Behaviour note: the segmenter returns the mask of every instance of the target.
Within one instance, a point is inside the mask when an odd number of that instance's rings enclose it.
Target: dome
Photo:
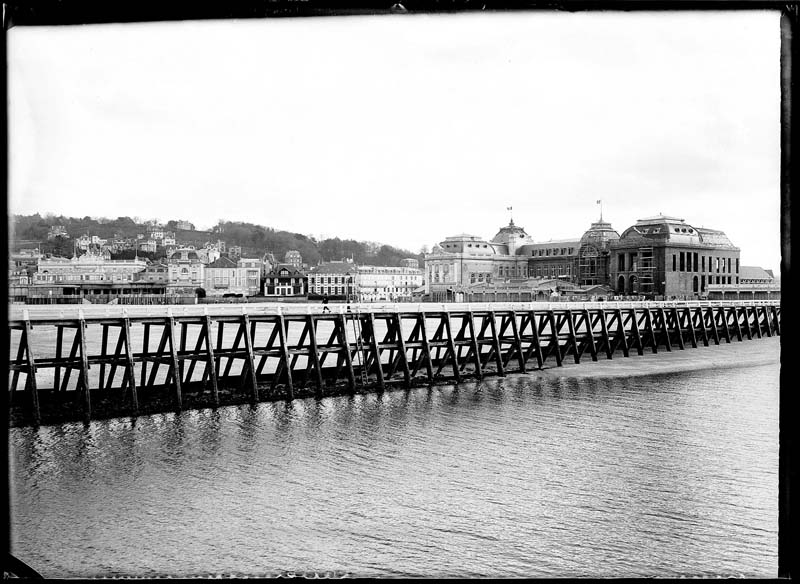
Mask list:
[[[515,248],[526,243],[532,243],[531,237],[525,232],[524,228],[516,226],[512,218],[508,226],[502,227],[491,241],[491,243],[504,244],[512,244]]]
[[[591,245],[599,249],[606,249],[611,241],[615,241],[620,239],[619,233],[614,230],[610,223],[602,221],[602,220],[592,223],[590,229],[585,232],[581,238],[580,245]]]
[[[621,239],[640,238],[678,243],[697,245],[705,242],[701,231],[686,223],[684,219],[669,216],[659,215],[654,217],[639,219],[636,224],[630,227],[623,232]]]

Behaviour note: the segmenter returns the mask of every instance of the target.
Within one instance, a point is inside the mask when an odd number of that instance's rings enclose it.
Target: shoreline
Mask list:
[[[751,367],[780,363],[780,336],[704,346],[668,351],[662,348],[657,354],[648,349],[641,356],[634,350],[627,359],[621,352],[614,353],[611,360],[602,352],[595,363],[587,353],[582,354],[580,364],[576,364],[572,355],[566,356],[561,367],[549,362],[543,369],[530,369],[525,372],[508,371],[505,376],[524,376],[532,381],[563,378],[579,379],[653,376],[713,369]],[[176,412],[172,387],[162,387],[153,389],[141,402],[137,416],[132,413],[130,399],[120,399],[119,395],[104,396],[98,389],[92,392],[92,421],[119,418],[133,418],[150,415]],[[218,405],[214,404],[210,391],[198,392],[186,387],[182,397],[183,411],[244,405],[254,403],[248,390],[234,388],[239,385],[235,380],[230,388],[220,388]],[[42,409],[40,426],[55,426],[67,423],[82,422],[82,411],[77,402],[77,394],[50,403]],[[318,399],[363,394],[381,393],[375,382],[349,389],[346,382],[338,382],[332,385],[325,385],[321,392],[313,385],[295,387],[295,399]],[[407,391],[413,389],[446,385],[457,385],[454,378],[450,375],[441,377],[430,384],[422,377],[412,379],[410,388],[406,388],[402,380],[387,381],[383,391]],[[28,405],[20,404],[9,407],[9,424],[10,428],[35,427]],[[281,391],[267,396],[268,387],[259,387],[259,393],[264,393],[255,403],[287,401]],[[461,383],[479,381],[474,374],[464,370]],[[492,369],[484,373],[484,378],[501,378]]]

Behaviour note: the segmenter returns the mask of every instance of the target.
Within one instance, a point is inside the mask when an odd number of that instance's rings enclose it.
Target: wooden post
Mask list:
[[[526,371],[526,359],[524,358],[521,340],[516,320],[517,316],[516,311],[511,310],[510,316],[511,320],[512,333],[514,338],[514,345],[516,349],[519,364],[520,368],[520,372],[525,373]]]
[[[597,352],[596,343],[594,337],[593,324],[592,326],[589,311],[585,309],[582,312],[587,330],[587,340],[592,360],[596,362],[598,360],[597,356]]]
[[[395,323],[397,334],[397,341],[399,348],[401,366],[403,371],[405,388],[411,388],[411,378],[410,371],[407,359],[406,346],[402,328],[401,318],[399,312],[395,312],[394,315]]]
[[[762,307],[763,318],[766,329],[767,336],[771,337],[773,336],[771,322],[770,323],[769,313],[767,309],[767,305]]]
[[[717,316],[721,321],[724,328],[724,335],[727,343],[731,342],[730,336],[730,332],[728,324],[727,316],[725,313],[724,307],[720,306],[717,312]]]
[[[613,352],[611,340],[608,329],[608,325],[607,320],[606,313],[604,309],[600,309],[598,314],[601,325],[601,332],[602,336],[605,346],[604,346],[607,358],[607,359],[611,360],[613,357]]]
[[[685,345],[683,335],[683,329],[680,316],[676,307],[673,307],[671,311],[675,326],[677,336],[678,344],[680,350],[685,350]]]
[[[316,338],[316,322],[312,315],[308,314],[306,317],[306,327],[308,327],[310,344],[309,349],[309,355],[310,359],[313,364],[316,375],[317,398],[322,396],[323,383],[322,374]]]
[[[252,397],[254,403],[258,401],[259,397],[257,384],[255,360],[253,350],[253,344],[255,335],[255,331],[250,327],[249,315],[246,313],[242,315],[242,321],[241,325],[245,342],[245,346],[247,351],[247,365],[249,369],[249,373],[251,385]],[[257,323],[251,323],[254,325]]]
[[[207,368],[212,385],[212,393],[215,406],[219,406],[218,381],[216,359],[211,340],[211,321],[210,317],[207,313],[204,317],[204,323],[203,328],[200,334],[205,337],[206,351],[206,360]]]
[[[731,307],[731,311],[734,317],[736,335],[739,342],[741,342],[743,339],[741,328],[740,319],[739,313],[736,306]]]
[[[574,353],[574,360],[576,364],[580,364],[580,353],[577,344],[577,339],[574,322],[571,309],[566,309],[565,316],[567,321],[568,327],[568,346],[572,345]]]
[[[553,310],[549,310],[548,313],[552,335],[551,344],[555,353],[558,368],[562,366],[562,357],[559,339],[558,328],[556,322],[555,314]]]
[[[644,344],[640,329],[639,330],[638,319],[635,308],[629,308],[629,314],[631,319],[633,335],[636,341],[637,347],[637,352],[641,357],[644,353]],[[647,310],[644,308],[643,312]]]
[[[101,357],[105,357],[107,353],[108,329],[109,325],[103,323],[102,327],[101,348]],[[103,389],[105,385],[105,370],[106,366],[104,362],[101,362],[100,367],[100,372],[98,389]]]
[[[91,419],[91,394],[88,374],[89,366],[85,337],[86,323],[83,317],[80,317],[77,332],[80,347],[81,371],[81,375],[80,380],[83,387],[83,407],[84,423],[88,424]]]
[[[643,311],[645,317],[646,335],[649,331],[649,336],[651,340],[653,353],[658,353],[658,343],[655,330],[655,325],[654,320],[652,314],[652,310],[649,308],[645,308]]]
[[[215,368],[218,373],[221,369],[221,361],[222,357],[221,353],[223,345],[224,339],[224,321],[217,321],[217,338],[215,358],[216,358],[216,363]]]
[[[340,324],[339,330],[340,344],[344,353],[345,362],[347,370],[349,388],[352,394],[355,389],[355,378],[352,360],[352,354],[347,329],[347,320],[343,314],[338,314],[338,320]]]
[[[31,393],[32,405],[35,425],[39,426],[41,419],[40,408],[37,382],[36,377],[36,364],[32,348],[31,334],[32,332],[32,326],[29,318],[25,318],[23,333],[20,343],[24,344],[27,364],[27,384],[28,388]]]
[[[685,305],[681,311],[686,317],[686,321],[689,327],[689,338],[692,342],[692,349],[697,349],[697,335],[694,329],[694,318],[692,318],[692,309]]]
[[[757,336],[759,339],[762,338],[762,334],[761,321],[759,314],[758,305],[753,307],[754,318],[756,329]]]
[[[57,361],[61,361],[62,353],[63,336],[64,326],[57,326],[56,351],[56,357]],[[61,369],[60,365],[55,367],[54,382],[53,391],[58,392],[60,381]]]
[[[495,318],[495,314],[493,310],[489,310],[489,319],[493,345],[495,352],[495,358],[497,370],[500,376],[505,376],[499,340],[497,333]],[[448,335],[449,333],[449,312],[448,314]]]
[[[474,315],[472,311],[468,311],[465,316],[468,320],[468,325],[470,337],[470,345],[473,353],[473,357],[475,368],[475,374],[478,379],[482,379],[483,376],[480,351],[476,337],[474,323]]]
[[[135,376],[135,370],[133,354],[131,344],[130,321],[129,317],[124,317],[120,334],[124,341],[126,364],[126,369],[125,374],[131,391],[133,410],[133,415],[138,415],[138,395]]]
[[[185,370],[185,365],[184,361],[185,357],[188,324],[185,322],[181,322],[180,342],[179,349],[180,353],[179,354],[180,359],[178,369],[181,382],[188,381],[184,376]]]
[[[617,344],[621,343],[624,357],[629,357],[629,349],[628,336],[626,333],[621,310],[618,308],[614,310],[614,315],[617,322],[617,328],[615,332],[615,338],[619,340]]]
[[[182,393],[180,373],[176,342],[175,319],[170,315],[167,320],[169,332],[169,340],[171,359],[171,369],[173,381],[175,385],[176,408],[179,413],[182,409]]]
[[[532,330],[532,342],[528,349],[525,359],[526,364],[530,357],[532,350],[536,352],[537,367],[540,371],[544,365],[543,353],[540,338],[539,329],[535,317],[535,311],[531,309],[528,313],[529,322]],[[543,316],[541,320],[547,320]]]
[[[379,389],[382,391],[385,389],[385,384],[380,352],[375,330],[374,315],[371,310],[368,314],[370,345],[373,351]]]
[[[428,339],[426,330],[425,313],[421,312],[418,316],[418,319],[422,341],[424,357],[429,386],[433,384],[434,378],[432,362],[430,344]]]
[[[149,352],[149,347],[150,323],[144,323],[143,343],[142,358],[142,365],[141,378],[140,385],[144,388],[146,380],[147,360],[147,355]]]
[[[710,322],[711,328],[713,338],[715,342],[715,345],[719,345],[719,333],[717,324],[714,316],[713,307],[708,307],[706,311],[706,322]]]
[[[692,318],[697,318],[699,322],[698,324],[702,326],[702,330],[703,340],[704,346],[709,346],[709,340],[708,329],[703,309],[701,307],[697,307],[693,312]]]
[[[288,325],[283,314],[282,313],[278,315],[279,333],[279,340],[283,357],[282,361],[284,365],[287,381],[287,396],[288,400],[293,400],[294,398],[292,371],[289,352],[287,342],[287,338]],[[279,372],[276,369],[276,380]]]
[[[776,335],[780,336],[780,329],[779,306],[772,306],[771,309],[773,328]]]
[[[659,319],[661,322],[665,339],[666,348],[668,352],[672,352],[672,345],[670,336],[669,331],[669,327],[664,308],[660,307],[658,310]]]

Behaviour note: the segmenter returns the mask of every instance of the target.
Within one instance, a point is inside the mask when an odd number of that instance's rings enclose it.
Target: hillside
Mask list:
[[[270,251],[277,261],[282,261],[286,251],[295,250],[300,252],[306,264],[315,265],[322,261],[340,260],[344,258],[352,258],[358,264],[398,266],[404,258],[421,258],[421,254],[379,243],[330,238],[319,241],[309,236],[249,223],[221,221],[210,231],[174,229],[175,221],[170,220],[164,224],[166,229],[173,231],[179,244],[201,246],[208,242],[224,241],[227,246],[241,246],[243,256],[260,257]],[[43,253],[71,257],[73,250],[73,240],[85,234],[94,235],[110,240],[116,237],[136,239],[137,234],[146,232],[147,223],[127,217],[113,219],[88,217],[78,218],[48,215],[42,216],[38,213],[33,215],[14,215],[10,227],[10,245],[12,250],[22,247],[31,247],[39,244]],[[69,237],[47,241],[48,230],[55,225],[63,225]]]

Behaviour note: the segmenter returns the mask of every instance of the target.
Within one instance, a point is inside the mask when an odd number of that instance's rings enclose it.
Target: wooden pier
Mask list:
[[[447,304],[335,306],[332,313],[317,305],[277,308],[273,305],[244,305],[220,307],[149,307],[145,310],[117,307],[94,310],[90,306],[10,315],[9,323],[9,403],[34,424],[77,416],[87,422],[95,415],[136,415],[157,411],[233,403],[284,400],[425,385],[523,372],[565,363],[639,355],[756,339],[780,334],[780,303],[772,301],[714,302]]]

